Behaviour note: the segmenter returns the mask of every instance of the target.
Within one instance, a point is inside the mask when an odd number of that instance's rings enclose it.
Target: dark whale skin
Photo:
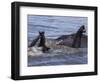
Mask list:
[[[62,41],[57,45],[63,45],[67,46],[72,47],[73,39],[74,41],[75,34],[72,34],[68,35],[63,35],[57,38],[56,41]],[[88,38],[87,35],[83,35],[81,39],[81,48],[87,48],[88,39],[86,38]]]

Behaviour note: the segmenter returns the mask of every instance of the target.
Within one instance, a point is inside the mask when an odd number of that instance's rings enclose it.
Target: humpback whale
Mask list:
[[[85,27],[83,24],[79,29],[75,35],[72,45],[72,47],[75,47],[80,48],[81,46],[81,39],[83,35],[83,33],[85,33],[86,32]]]
[[[30,47],[34,47],[39,40],[39,42],[38,47],[42,47],[42,52],[45,52],[49,50],[50,48],[46,46],[46,45],[45,32],[39,32],[39,34],[36,38],[36,40],[35,38],[29,46]]]
[[[60,41],[59,45],[63,45],[68,46],[74,48],[86,48],[87,46],[87,35],[82,34],[86,32],[85,27],[83,24],[78,30],[76,33],[68,35],[63,35],[57,38],[56,41]]]

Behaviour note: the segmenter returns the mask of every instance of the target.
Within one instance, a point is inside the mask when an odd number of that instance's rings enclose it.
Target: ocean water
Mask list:
[[[30,40],[31,38],[35,38],[37,36],[39,31],[43,31],[45,32],[45,36],[48,38],[56,38],[62,35],[66,35],[74,33],[76,33],[76,32],[80,27],[81,25],[85,25],[86,30],[89,30],[87,29],[88,23],[87,25],[88,21],[88,18],[86,17],[73,17],[69,16],[71,17],[67,16],[47,16],[33,15],[28,15],[27,20],[28,18],[28,39]],[[86,35],[87,33],[89,31],[86,31]]]
[[[37,37],[38,36],[38,32],[40,31],[44,31],[45,33],[46,38],[55,39],[61,36],[62,35],[68,35],[74,33],[76,33],[78,29],[79,29],[81,25],[85,25],[86,30],[88,30],[87,27],[88,29],[88,18],[86,17],[80,17],[64,16],[50,16],[34,15],[29,15],[27,16],[28,24],[28,43],[31,43],[33,39]],[[35,57],[29,57],[28,60],[28,66],[42,66],[57,65],[70,65],[83,64],[87,64],[88,60],[87,62],[87,52],[83,52],[85,53],[73,54],[70,55],[66,54],[56,55],[46,56],[46,54],[55,54],[53,53],[47,53],[43,56]],[[86,36],[88,31],[86,31],[85,35],[86,33]]]
[[[35,57],[29,57],[28,62],[28,66],[45,66],[58,65],[72,65],[83,64],[87,64],[88,60],[87,62],[87,53],[77,54],[67,54],[55,55],[53,54],[52,56],[52,53],[50,57],[50,55],[48,56],[49,53],[46,53],[45,56]]]

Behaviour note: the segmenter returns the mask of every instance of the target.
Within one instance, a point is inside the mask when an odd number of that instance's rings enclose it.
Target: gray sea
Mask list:
[[[78,29],[79,29],[81,25],[85,25],[86,29],[87,30],[88,30],[87,28],[88,26],[87,21],[88,23],[88,18],[86,17],[80,17],[64,16],[51,16],[35,15],[29,15],[27,16],[28,24],[28,43],[29,45],[32,41],[34,39],[38,36],[38,32],[40,31],[44,31],[45,33],[46,38],[51,39],[55,39],[61,36],[62,35],[68,35],[74,33],[76,33]],[[58,65],[71,65],[82,64],[86,64],[88,63],[87,58],[87,52],[85,52],[83,53],[73,54],[69,55],[67,54],[55,55],[56,53],[55,54],[53,53],[44,53],[45,55],[37,57],[28,57],[28,66],[43,66]],[[45,54],[52,54],[51,56],[49,55],[49,56]],[[86,32],[85,34],[87,35],[88,33]]]

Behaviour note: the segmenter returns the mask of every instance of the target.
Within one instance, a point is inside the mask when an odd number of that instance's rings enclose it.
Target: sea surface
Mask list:
[[[38,32],[40,31],[44,31],[45,33],[46,38],[51,39],[55,39],[61,36],[62,35],[68,35],[74,33],[76,33],[78,29],[79,29],[81,25],[85,25],[86,30],[88,30],[87,27],[88,29],[88,18],[86,17],[80,17],[64,16],[50,16],[34,15],[29,15],[27,16],[28,24],[28,43],[29,45],[32,41],[34,39],[38,36]],[[55,53],[44,53],[45,55],[37,57],[28,57],[28,66],[43,66],[58,65],[71,65],[82,64],[86,64],[88,63],[87,58],[87,52],[82,53],[75,54],[67,55],[69,54],[64,54],[54,55],[57,53],[53,54]],[[87,36],[88,32],[87,34],[88,31],[85,33]],[[51,54],[51,57],[50,55],[48,56],[47,54]]]

